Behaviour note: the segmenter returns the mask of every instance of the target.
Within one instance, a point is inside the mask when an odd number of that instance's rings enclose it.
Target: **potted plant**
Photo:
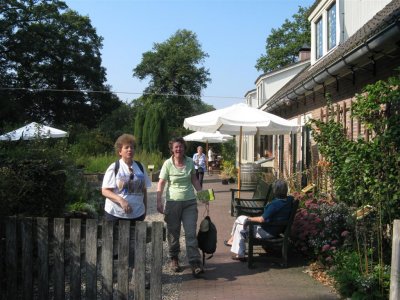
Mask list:
[[[220,175],[221,181],[222,179],[222,184],[234,183],[236,179],[237,173],[237,171],[232,161],[224,161],[222,165],[222,169]]]

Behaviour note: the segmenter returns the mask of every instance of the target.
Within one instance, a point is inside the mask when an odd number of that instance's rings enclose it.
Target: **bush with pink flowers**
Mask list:
[[[337,203],[328,199],[322,195],[316,196],[312,193],[304,194],[297,194],[293,195],[300,200],[300,207],[294,221],[292,228],[292,239],[297,249],[312,259],[317,259],[325,265],[331,265],[333,260],[332,255],[340,248],[351,240],[352,236],[351,232],[354,232],[354,218],[352,215],[352,210],[344,203]]]

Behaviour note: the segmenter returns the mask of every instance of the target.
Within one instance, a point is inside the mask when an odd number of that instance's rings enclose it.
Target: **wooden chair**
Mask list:
[[[243,189],[231,188],[231,216],[245,215],[250,216],[258,215],[262,214],[264,207],[272,198],[272,185],[268,183],[261,179],[259,179],[255,188],[251,189]],[[253,196],[250,198],[240,198],[236,197],[236,192],[253,192]]]
[[[254,252],[253,250],[254,246],[259,245],[264,249],[275,250],[281,251],[281,257],[279,257],[277,261],[279,265],[283,267],[287,267],[287,258],[289,242],[291,232],[291,228],[299,205],[299,200],[294,200],[292,204],[292,208],[290,216],[288,221],[280,222],[271,222],[267,224],[274,226],[278,226],[282,227],[283,232],[279,236],[275,238],[267,239],[261,239],[254,237],[254,231],[256,225],[260,225],[260,223],[250,221],[248,224],[249,228],[248,241],[248,267],[252,269],[253,265]]]

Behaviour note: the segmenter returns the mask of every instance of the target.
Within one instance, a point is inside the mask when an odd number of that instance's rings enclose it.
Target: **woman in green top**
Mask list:
[[[169,248],[169,255],[171,262],[171,269],[176,272],[181,272],[178,258],[180,250],[179,238],[182,224],[185,232],[186,247],[187,257],[192,269],[192,273],[196,278],[203,270],[196,235],[198,213],[196,197],[194,187],[197,191],[201,190],[201,186],[196,176],[194,164],[192,158],[185,156],[186,147],[183,138],[176,138],[169,141],[169,146],[172,156],[165,161],[160,172],[157,190],[157,210],[165,215],[164,219],[167,225],[167,237]],[[165,208],[162,200],[163,191],[167,183]]]

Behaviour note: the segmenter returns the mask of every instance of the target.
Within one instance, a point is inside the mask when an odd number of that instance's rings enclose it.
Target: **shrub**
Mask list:
[[[365,257],[354,251],[342,250],[344,251],[337,251],[334,255],[334,266],[330,269],[329,273],[335,280],[337,289],[341,296],[357,300],[374,299],[388,299],[390,282],[390,271],[388,266],[374,265],[365,262]],[[366,269],[361,266],[367,266]]]
[[[65,145],[62,141],[58,142],[52,141],[39,141],[19,141],[15,143],[8,143],[2,146],[0,150],[0,215],[7,215],[48,216],[60,216],[65,206],[67,199],[67,192],[65,188],[65,183],[67,179],[67,167],[69,162],[63,154],[65,152]]]
[[[352,217],[352,210],[344,203],[336,203],[322,196],[316,197],[313,193],[303,194],[295,194],[295,198],[299,199],[301,207],[295,217],[292,229],[292,239],[297,249],[308,256],[321,262],[326,265],[331,265],[333,260],[332,255],[341,247],[350,241],[351,237],[350,233],[354,232],[354,217]]]

